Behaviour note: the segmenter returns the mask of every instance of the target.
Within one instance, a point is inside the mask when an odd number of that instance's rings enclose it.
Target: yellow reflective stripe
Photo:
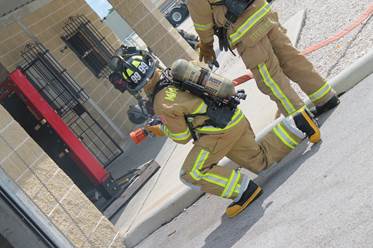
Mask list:
[[[201,168],[202,167],[204,163],[207,159],[209,155],[209,152],[202,149],[197,157],[197,158],[190,173],[189,174],[196,180],[200,180],[201,178],[199,174],[199,168]]]
[[[292,114],[292,113],[296,112],[296,110],[294,106],[286,96],[278,85],[272,78],[270,74],[266,65],[261,63],[258,67],[258,68],[263,79],[265,83],[271,90],[273,94],[281,103],[283,107],[284,107],[288,114]]]
[[[240,109],[237,109],[236,113],[235,114],[232,119],[232,121],[223,129],[225,130],[229,129],[233,127],[239,123],[244,117],[244,115]]]
[[[202,149],[197,157],[197,158],[190,173],[189,173],[192,178],[198,181],[203,180],[222,187],[226,187],[227,181],[228,183],[228,179],[212,173],[203,173],[200,171],[208,157],[209,157],[209,152],[205,150]]]
[[[233,170],[228,181],[228,183],[225,188],[221,195],[221,197],[225,197],[227,195],[227,191],[232,189],[231,188],[232,181],[236,174],[234,170]]]
[[[312,102],[316,102],[326,95],[327,94],[332,90],[332,88],[327,81],[322,87],[315,92],[310,95],[309,96],[309,97]]]
[[[194,23],[194,26],[197,31],[205,31],[210,29],[214,26],[213,25],[212,23],[205,24],[202,24]]]
[[[235,177],[233,182],[232,189],[228,194],[227,198],[230,198],[234,192],[238,185],[238,183],[241,177],[241,174],[238,170],[236,173],[237,176]]]
[[[290,142],[292,145],[297,146],[299,143],[292,138],[289,134],[287,130],[284,128],[282,122],[281,124],[280,122],[279,127],[282,132]]]
[[[168,136],[172,139],[176,141],[181,141],[189,139],[191,136],[191,134],[189,130],[185,131],[187,132],[175,134],[171,134],[171,136]]]
[[[203,100],[202,102],[192,114],[206,113],[207,109],[207,106]]]
[[[287,133],[285,129],[280,124],[278,125],[277,125],[272,129],[276,136],[287,146],[291,149],[294,149],[298,143],[294,141]],[[290,137],[290,139],[288,138]]]
[[[234,193],[236,193],[237,194],[241,192],[241,186],[242,185],[238,184],[234,191]]]
[[[202,177],[201,179],[224,188],[226,185],[228,180],[227,179],[215,174],[211,173],[207,173],[203,174],[201,172]]]
[[[174,133],[169,130],[166,126],[162,125],[161,124],[161,129],[167,136],[176,141],[181,141],[189,139],[191,136],[190,130],[188,129],[185,130],[185,131],[178,133]]]
[[[237,108],[237,109],[232,119],[225,128],[218,128],[211,126],[204,127],[198,128],[197,127],[197,131],[202,132],[219,132],[227,130],[237,125],[244,117],[244,115],[241,110]]]
[[[229,36],[229,40],[231,45],[235,45],[248,31],[266,15],[271,9],[270,5],[266,2],[261,8],[252,15],[239,27],[238,27],[236,31]]]
[[[295,125],[292,124],[293,120],[290,120],[289,118],[285,118],[282,122],[282,123],[286,129],[287,130],[296,136],[301,140],[303,140],[305,137],[304,133],[298,129]],[[294,116],[292,116],[291,119],[293,119]]]
[[[230,198],[237,187],[238,185],[239,180],[241,176],[240,172],[235,170],[233,170],[229,179],[228,183],[227,183],[225,188],[221,195],[221,197],[228,198]]]
[[[273,131],[278,138],[287,146],[291,149],[292,149],[296,148],[294,147],[287,142],[279,132],[277,128],[275,127],[274,126]]]

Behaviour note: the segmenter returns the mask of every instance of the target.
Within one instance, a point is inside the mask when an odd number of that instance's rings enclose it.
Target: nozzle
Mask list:
[[[130,137],[135,144],[139,144],[144,140],[145,140],[148,135],[148,133],[145,129],[141,128],[140,128],[130,133]]]

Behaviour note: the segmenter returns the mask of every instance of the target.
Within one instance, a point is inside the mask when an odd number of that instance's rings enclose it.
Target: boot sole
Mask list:
[[[231,214],[229,214],[226,212],[227,217],[232,218],[236,217],[239,214],[244,210],[255,200],[261,195],[263,191],[261,187],[258,186],[258,187],[247,201],[241,206],[239,210]]]
[[[318,143],[321,139],[321,134],[319,129],[316,124],[308,115],[305,111],[302,111],[301,113],[302,115],[306,120],[309,125],[310,125],[314,132],[315,133],[310,136],[309,137],[309,141],[312,143]]]

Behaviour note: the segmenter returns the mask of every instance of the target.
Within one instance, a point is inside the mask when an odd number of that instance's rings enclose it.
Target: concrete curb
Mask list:
[[[373,73],[373,50],[360,59],[349,67],[343,71],[330,81],[330,82],[333,87],[337,92],[339,94],[343,93],[354,87],[354,86],[365,78],[369,75]]]
[[[148,216],[144,218],[144,221],[138,224],[126,233],[125,232],[124,242],[126,246],[130,248],[135,246],[157,229],[164,224],[170,221],[184,211],[188,207],[201,197],[204,193],[185,187],[180,187],[180,191],[172,195],[161,208],[158,208],[148,214]],[[287,34],[294,45],[296,44],[305,20],[306,11],[302,10],[290,18],[284,25],[288,31]],[[227,159],[222,159],[222,165],[231,164],[231,162]],[[164,155],[161,159],[159,156],[156,160],[165,160]]]

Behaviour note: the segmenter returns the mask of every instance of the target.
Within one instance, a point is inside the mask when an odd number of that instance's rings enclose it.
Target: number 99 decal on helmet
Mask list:
[[[117,50],[115,54],[111,59],[108,66],[115,73],[120,73],[122,77],[126,84],[126,88],[130,94],[135,95],[142,89],[153,75],[155,71],[158,66],[158,60],[148,52],[143,50],[132,49],[130,50],[122,47]]]

